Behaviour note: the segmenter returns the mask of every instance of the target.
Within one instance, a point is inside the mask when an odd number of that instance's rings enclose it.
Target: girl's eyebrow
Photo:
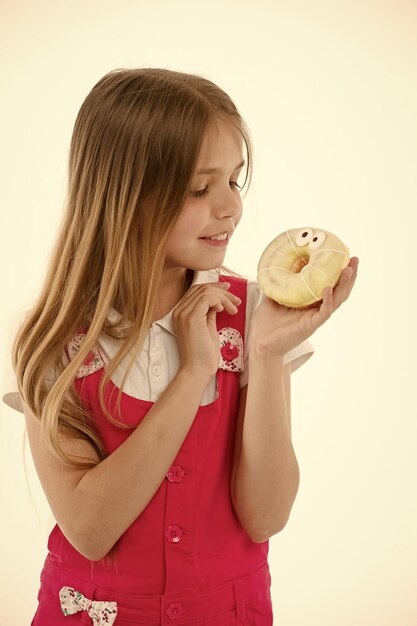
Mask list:
[[[204,168],[206,169],[201,169],[196,172],[196,174],[208,174],[216,172],[220,172],[224,171],[220,168]],[[235,171],[241,168],[245,165],[245,161],[243,160],[240,164],[239,163],[233,171]]]

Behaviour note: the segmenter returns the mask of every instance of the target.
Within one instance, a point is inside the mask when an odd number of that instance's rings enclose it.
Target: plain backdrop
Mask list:
[[[300,489],[287,527],[269,541],[275,625],[291,626],[417,626],[417,468],[416,333],[415,328],[417,219],[417,4],[412,0],[288,0],[226,1],[40,0],[2,0],[0,10],[1,125],[0,244],[1,265],[0,364],[7,371],[11,337],[17,318],[37,294],[63,209],[69,144],[76,115],[89,90],[106,72],[118,67],[160,67],[201,74],[219,84],[231,95],[251,129],[256,153],[253,186],[245,201],[244,216],[227,252],[226,265],[255,277],[258,258],[271,239],[287,228],[311,226],[333,231],[360,257],[358,280],[349,299],[312,338],[316,353],[292,378],[293,439],[301,471]],[[1,502],[0,567],[1,623],[7,626],[28,626],[36,609],[40,573],[53,520],[34,469],[28,444],[23,455],[24,416],[1,403]]]

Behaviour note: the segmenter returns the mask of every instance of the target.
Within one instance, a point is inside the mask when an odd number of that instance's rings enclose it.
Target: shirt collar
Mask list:
[[[205,270],[201,271],[195,270],[191,286],[209,282],[217,282],[219,274],[218,270]],[[172,313],[175,307],[162,318],[154,321],[153,325],[163,328],[175,336],[172,321]],[[120,320],[121,314],[111,307],[109,311],[108,318],[111,322]],[[132,322],[127,322],[126,327],[132,326]]]

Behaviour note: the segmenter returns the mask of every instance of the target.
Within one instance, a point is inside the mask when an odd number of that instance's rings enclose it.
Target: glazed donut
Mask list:
[[[326,230],[310,227],[287,230],[273,239],[265,249],[260,258],[257,271],[257,281],[264,294],[280,304],[292,308],[304,308],[322,299],[322,293],[325,287],[335,286],[344,267],[348,265],[350,257],[349,249],[337,236]]]

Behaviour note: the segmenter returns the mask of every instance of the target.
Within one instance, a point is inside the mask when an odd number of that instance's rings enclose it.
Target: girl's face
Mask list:
[[[242,137],[236,130],[223,122],[219,122],[206,133],[198,159],[192,182],[192,191],[184,206],[168,242],[165,269],[172,269],[181,267],[197,270],[206,270],[218,267],[223,263],[228,241],[240,221],[242,213],[242,201],[237,183],[240,172],[244,164]],[[222,236],[227,232],[227,239],[220,241],[210,241],[206,238],[217,235]]]

